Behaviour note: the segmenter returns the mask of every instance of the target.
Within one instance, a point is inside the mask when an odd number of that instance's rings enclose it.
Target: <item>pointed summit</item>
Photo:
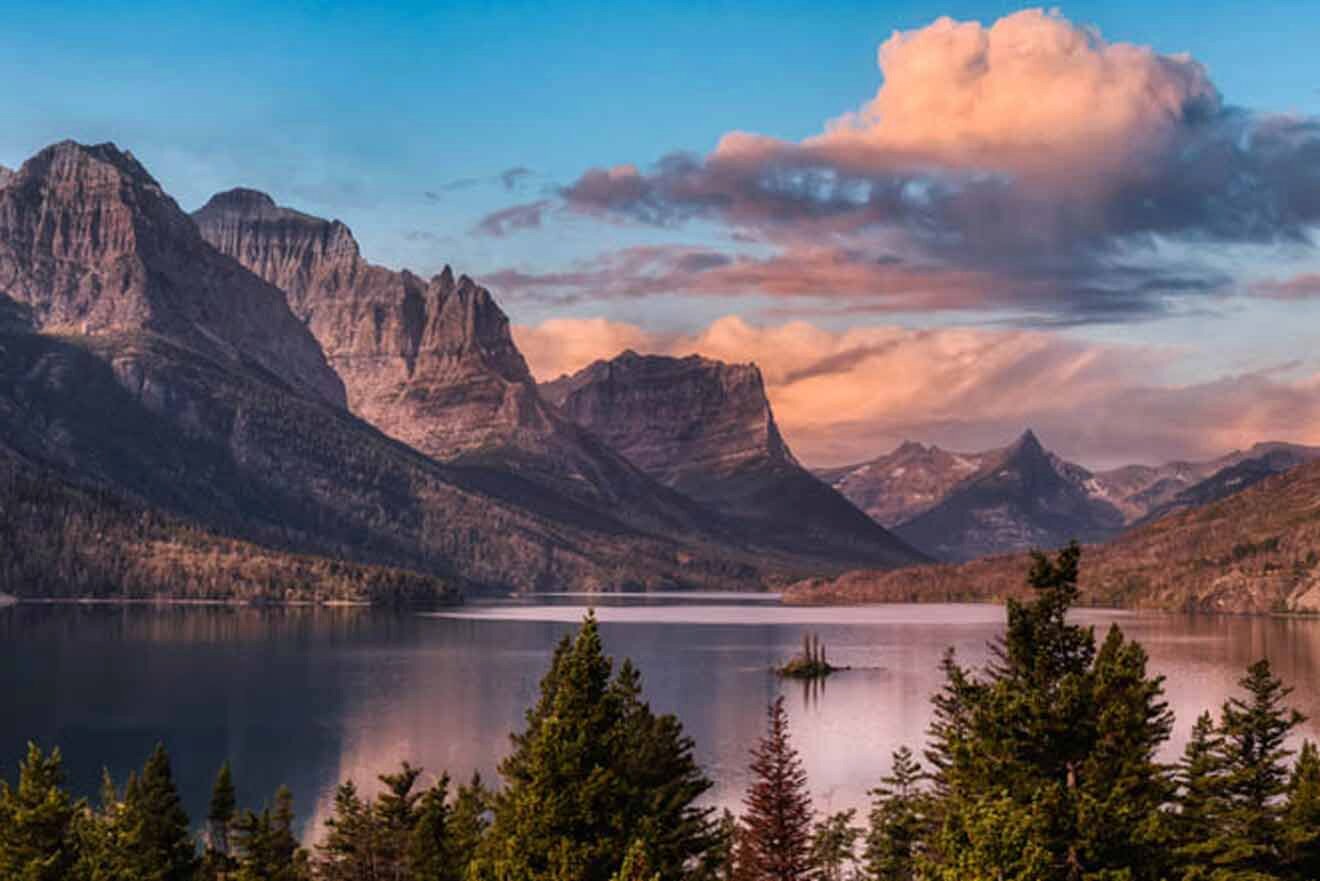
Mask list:
[[[314,340],[288,310],[281,293],[216,252],[202,238],[196,226],[132,155],[111,144],[87,146],[66,140],[46,148],[23,164],[8,186],[0,190],[0,265],[7,266],[6,295],[29,308],[36,330],[84,335],[151,333],[214,358],[257,365],[305,393],[342,406],[343,390]]]

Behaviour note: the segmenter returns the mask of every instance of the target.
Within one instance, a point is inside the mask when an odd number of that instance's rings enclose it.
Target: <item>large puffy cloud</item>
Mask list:
[[[728,133],[708,156],[672,153],[648,171],[629,165],[589,170],[561,193],[568,209],[614,220],[671,226],[699,217],[781,250],[783,270],[808,247],[872,258],[876,252],[899,255],[915,272],[994,274],[995,284],[976,284],[937,307],[1028,307],[1082,320],[1158,314],[1193,297],[1236,292],[1232,282],[1208,272],[1152,268],[1161,258],[1159,242],[1309,243],[1312,227],[1320,222],[1320,125],[1314,119],[1255,113],[1225,105],[1201,65],[1192,59],[1104,38],[1055,14],[1029,9],[987,25],[943,19],[921,30],[894,34],[878,50],[883,83],[870,103],[829,123],[821,134],[798,143],[742,132]],[[863,283],[880,308],[933,308],[918,285],[891,286],[883,275]],[[797,284],[825,296],[861,287],[803,271]],[[1096,299],[1120,301],[1097,310]]]
[[[919,330],[893,326],[869,326],[834,333],[801,321],[757,328],[736,317],[725,317],[695,334],[651,334],[628,323],[564,319],[515,328],[515,337],[539,379],[550,379],[626,348],[677,355],[698,353],[730,362],[755,362],[761,367],[779,422],[798,455],[814,465],[859,461],[887,451],[905,439],[932,441],[960,451],[1004,444],[1030,425],[1060,452],[1094,466],[1212,456],[1268,438],[1320,443],[1320,376],[1262,372],[1226,376],[1193,385],[1159,381],[1176,365],[1176,353],[1143,347],[1087,343],[1054,333],[976,328]]]

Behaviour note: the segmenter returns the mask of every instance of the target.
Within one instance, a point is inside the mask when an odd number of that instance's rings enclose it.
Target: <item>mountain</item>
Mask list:
[[[490,467],[515,474],[582,503],[609,508],[615,516],[643,529],[719,532],[717,518],[650,479],[608,447],[565,418],[543,400],[524,359],[511,339],[508,319],[489,292],[464,275],[456,279],[449,267],[427,281],[407,271],[394,271],[365,261],[349,228],[337,220],[326,220],[277,205],[266,193],[237,188],[215,196],[193,216],[206,240],[285,293],[290,309],[308,326],[346,386],[349,410],[386,434],[440,461]]]
[[[477,464],[443,464],[387,436],[344,409],[345,392],[312,334],[287,305],[285,294],[214,248],[136,160],[111,145],[88,147],[64,142],[32,157],[0,192],[0,450],[24,480],[57,481],[169,523],[269,549],[437,576],[449,585],[528,590],[677,586],[743,588],[760,585],[769,567],[753,555],[694,535],[642,530],[603,506],[583,503],[509,470]],[[127,546],[123,554],[146,554],[151,548]]]
[[[1313,461],[1265,478],[1238,493],[1195,508],[1182,510],[1135,528],[1102,545],[1086,548],[1082,560],[1082,601],[1101,606],[1238,613],[1320,612],[1320,462]],[[785,600],[792,603],[847,603],[901,601],[986,601],[1026,595],[1027,554],[1017,554],[977,560],[959,565],[936,565],[883,572],[858,570],[835,579],[815,579],[795,584],[786,591]]]
[[[1003,505],[984,495],[984,480],[1023,444],[983,452],[953,453],[932,445],[906,442],[885,456],[855,465],[819,470],[815,472],[880,523],[904,535],[910,524],[958,493],[952,507],[966,506],[967,491],[978,497],[971,505],[988,510],[981,518],[951,518],[946,506],[941,525],[928,528],[943,531],[948,559],[965,559],[970,554],[1012,552],[1030,544],[1032,535],[1044,542],[1077,528],[1077,535],[1098,538],[1175,511],[1220,499],[1264,478],[1320,456],[1320,448],[1282,443],[1264,443],[1205,462],[1177,461],[1155,466],[1131,465],[1094,473],[1047,450],[1043,452],[1058,478],[1076,489],[1070,492],[1041,471],[1064,510],[1073,513],[1051,526],[1049,506],[1033,515],[1026,514],[1022,502]],[[976,532],[981,538],[969,538],[969,548],[960,551],[956,546],[964,540],[958,530]],[[1090,509],[1090,518],[1077,522],[1075,513]],[[918,544],[932,539],[918,535],[908,537]],[[1116,527],[1112,510],[1116,509],[1122,518]]]
[[[6,186],[12,179],[15,175],[14,171],[0,164],[0,188]]]
[[[832,486],[883,526],[891,529],[938,505],[958,484],[982,470],[988,462],[1000,455],[1000,451],[964,454],[946,451],[937,446],[907,441],[887,455],[856,465],[816,470],[816,475]]]
[[[979,470],[955,485],[936,505],[899,525],[894,532],[909,543],[937,559],[962,560],[1033,547],[1052,548],[1074,539],[1093,541],[1108,537],[1123,526],[1123,516],[1111,503],[1094,497],[1084,486],[1090,473],[1048,454],[1030,429],[1012,445],[999,453],[985,457]]]
[[[803,468],[793,456],[776,425],[759,370],[753,365],[732,365],[700,357],[643,356],[629,350],[609,361],[597,361],[575,374],[543,385],[543,393],[570,419],[590,431],[652,477],[714,509],[771,545],[839,564],[849,560],[871,559],[884,566],[914,560],[920,556]]]
[[[102,336],[142,331],[170,338],[185,346],[338,406],[344,405],[344,388],[314,339],[285,306],[281,293],[207,246],[195,226],[132,155],[108,145],[88,147],[66,142],[47,148],[25,163],[0,191],[0,273],[6,297],[27,308],[32,326],[45,333]]]

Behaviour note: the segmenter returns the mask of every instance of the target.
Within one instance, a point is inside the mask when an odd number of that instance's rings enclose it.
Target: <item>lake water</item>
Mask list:
[[[94,794],[103,764],[120,780],[161,740],[167,745],[192,816],[202,816],[213,773],[224,758],[232,760],[243,801],[257,807],[281,781],[291,786],[303,819],[321,817],[334,784],[349,777],[364,785],[403,759],[462,779],[479,769],[489,779],[532,699],[555,642],[582,618],[588,598],[561,595],[530,603],[474,605],[446,614],[389,613],[362,609],[256,609],[187,607],[19,606],[0,610],[0,689],[7,712],[0,716],[0,767],[10,780],[28,738],[63,748],[73,787]],[[864,806],[897,745],[921,746],[942,652],[952,645],[966,664],[984,662],[987,642],[1002,630],[1002,608],[961,604],[788,609],[768,600],[691,594],[683,597],[605,598],[596,606],[608,652],[633,658],[643,674],[646,696],[658,710],[676,713],[697,743],[698,757],[717,784],[713,801],[736,807],[746,781],[747,750],[762,730],[767,702],[785,693],[795,742],[803,756],[819,811]],[[1179,748],[1197,713],[1224,701],[1249,662],[1266,655],[1295,691],[1295,705],[1320,719],[1320,621],[1086,612],[1077,615],[1104,628],[1114,621],[1147,646],[1155,669],[1168,676],[1167,697],[1178,716],[1175,748]],[[775,678],[768,670],[795,652],[805,630],[820,634],[834,663],[852,665],[814,691]],[[1320,724],[1309,722],[1307,735],[1320,736]]]

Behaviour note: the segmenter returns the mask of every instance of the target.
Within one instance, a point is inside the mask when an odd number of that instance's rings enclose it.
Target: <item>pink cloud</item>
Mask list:
[[[598,320],[561,319],[514,330],[537,378],[548,380],[625,349],[675,355],[700,354],[732,362],[759,364],[780,426],[799,457],[813,465],[855,462],[883,453],[907,438],[935,442],[959,451],[1002,445],[1031,425],[1058,451],[1094,466],[1217,455],[1268,438],[1320,444],[1320,376],[1265,372],[1224,376],[1208,382],[1181,385],[1164,379],[1177,364],[1173,352],[1146,347],[1086,343],[1052,333],[976,328],[920,330],[891,326],[868,326],[835,333],[800,321],[759,328],[731,315],[691,334],[652,334],[634,325]]]
[[[1265,281],[1256,285],[1254,290],[1257,295],[1279,300],[1303,300],[1320,298],[1320,273],[1305,273],[1286,279]]]

